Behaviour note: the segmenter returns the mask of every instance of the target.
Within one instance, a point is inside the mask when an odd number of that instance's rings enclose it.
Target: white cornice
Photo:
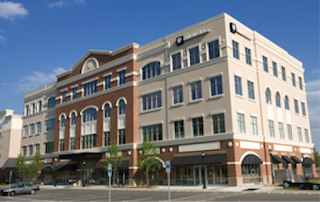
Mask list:
[[[138,60],[140,60],[155,54],[156,53],[160,52],[166,49],[170,48],[170,44],[171,43],[167,42],[166,43],[161,45],[158,47],[154,48],[151,50],[146,51],[141,53],[141,54],[138,55]]]

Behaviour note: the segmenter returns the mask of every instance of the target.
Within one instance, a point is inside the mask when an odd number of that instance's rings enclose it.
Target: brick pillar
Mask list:
[[[68,114],[65,115],[67,115],[65,123],[65,130],[64,145],[64,151],[69,151],[70,149],[70,132],[71,116],[69,119]]]
[[[241,186],[243,185],[242,176],[241,164],[229,164],[231,165],[227,165],[228,169],[228,185],[231,186]]]
[[[97,113],[97,121],[96,125],[97,123],[96,139],[96,147],[101,147],[103,143],[103,122],[104,110],[98,110]]]
[[[81,130],[82,116],[80,115],[80,111],[76,118],[75,139],[75,149],[80,149],[81,147]]]
[[[139,169],[138,169],[136,165],[137,165],[138,161],[138,151],[137,149],[133,149],[131,152],[131,155],[129,159],[129,185],[134,186],[136,186],[137,180],[137,173]]]

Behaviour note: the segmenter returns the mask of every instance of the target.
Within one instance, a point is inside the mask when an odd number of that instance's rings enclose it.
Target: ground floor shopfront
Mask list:
[[[205,183],[207,185],[218,185],[241,186],[245,184],[271,184],[275,178],[276,170],[289,169],[292,174],[292,180],[310,176],[314,173],[315,167],[312,153],[303,158],[298,149],[292,148],[292,152],[277,151],[277,147],[273,144],[259,142],[255,142],[255,149],[246,148],[246,145],[253,145],[243,143],[243,141],[239,141],[233,140],[231,144],[227,141],[223,141],[219,142],[219,149],[208,149],[208,145],[216,146],[217,142],[193,144],[189,150],[179,145],[159,148],[159,154],[157,158],[160,165],[160,169],[153,172],[149,172],[149,184],[167,185],[167,175],[165,171],[165,161],[170,161],[171,165],[170,183],[173,185],[201,185]],[[86,184],[107,185],[109,181],[105,167],[105,157],[106,153],[93,153],[87,152],[67,155],[61,155],[53,159],[53,163],[45,165],[42,173],[42,177],[44,184],[75,184],[79,185]],[[136,185],[142,183],[146,183],[146,175],[136,166],[139,155],[139,149],[122,150],[123,161],[117,165],[117,169],[113,171],[111,182],[118,185]]]

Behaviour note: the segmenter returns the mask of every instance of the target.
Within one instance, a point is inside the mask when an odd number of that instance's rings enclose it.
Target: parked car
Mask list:
[[[0,192],[2,195],[6,195],[10,194],[10,196],[13,196],[17,194],[24,194],[28,193],[31,194],[35,194],[35,192],[40,190],[40,187],[36,185],[32,185],[31,183],[27,182],[21,182],[19,183],[15,183],[13,184],[8,188],[0,190]]]

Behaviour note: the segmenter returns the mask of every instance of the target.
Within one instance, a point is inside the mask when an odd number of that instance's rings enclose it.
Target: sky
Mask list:
[[[307,94],[309,114],[312,138],[318,151],[320,151],[320,87],[319,18],[319,0],[270,0],[266,1],[252,0],[169,0],[154,1],[150,0],[118,0],[114,1],[104,0],[0,0],[0,111],[7,109],[13,109],[15,114],[22,115],[24,93],[55,81],[57,75],[69,70],[88,50],[97,50],[114,51],[133,42],[143,45],[182,29],[225,12],[232,16],[250,28],[258,32],[285,50],[303,63]]]

